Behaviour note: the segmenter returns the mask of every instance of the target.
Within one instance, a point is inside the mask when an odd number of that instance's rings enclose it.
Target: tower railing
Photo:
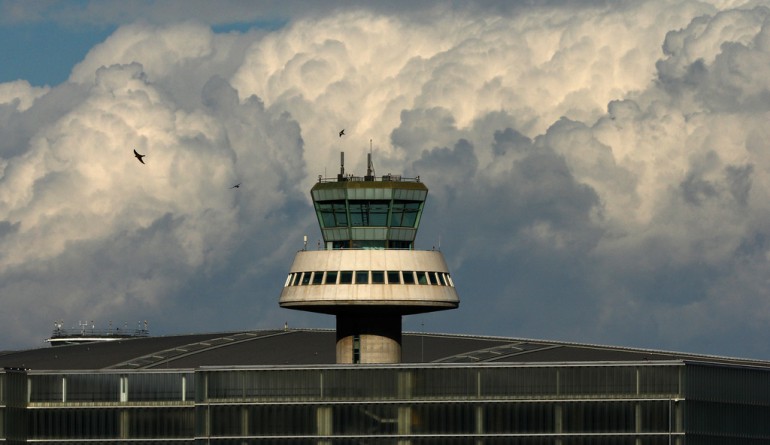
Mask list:
[[[318,176],[318,183],[345,182],[363,182],[368,181],[372,182],[376,181],[381,182],[413,182],[420,183],[420,178],[419,176],[411,178],[409,177],[404,177],[400,175],[387,174],[379,177],[375,176],[357,176],[350,174],[352,175],[345,175],[334,177],[324,177],[321,175]]]

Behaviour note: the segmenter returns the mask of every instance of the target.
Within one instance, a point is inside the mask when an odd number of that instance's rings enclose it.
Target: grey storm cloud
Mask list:
[[[425,5],[401,13],[374,7],[298,16],[274,30],[218,33],[202,23],[131,22],[121,26],[74,67],[67,83],[38,89],[21,80],[0,85],[0,289],[6,310],[0,314],[0,330],[8,346],[23,346],[44,335],[54,320],[149,321],[155,333],[237,329],[334,323],[325,317],[278,309],[277,300],[291,259],[307,234],[311,248],[320,238],[307,192],[320,175],[334,176],[344,150],[347,172],[362,174],[370,150],[377,172],[419,176],[430,190],[417,245],[444,250],[462,299],[460,310],[405,318],[406,329],[549,338],[768,358],[770,349],[760,340],[770,319],[770,242],[770,126],[770,45],[769,8],[737,2],[653,1],[516,4],[516,8],[479,4],[450,13]],[[146,155],[144,166],[133,157],[132,149]]]

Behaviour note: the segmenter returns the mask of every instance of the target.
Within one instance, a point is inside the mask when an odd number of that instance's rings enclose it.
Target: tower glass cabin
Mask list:
[[[414,241],[428,190],[418,178],[404,178],[397,175],[373,176],[370,157],[366,176],[344,175],[344,163],[336,179],[320,178],[310,191],[324,241],[322,248],[316,251],[302,250],[296,255],[280,297],[281,307],[337,315],[337,363],[400,363],[402,315],[458,308],[459,299],[441,251],[419,251],[414,249]]]
[[[387,175],[378,179],[368,176],[362,177],[348,176],[332,182],[319,178],[319,182],[310,190],[323,237],[326,249],[412,249],[428,190],[417,178],[404,178],[394,175]]]

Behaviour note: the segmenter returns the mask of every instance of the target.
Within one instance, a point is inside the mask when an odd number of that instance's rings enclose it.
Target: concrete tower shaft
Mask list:
[[[428,190],[417,178],[404,178],[394,175],[374,176],[370,162],[366,177],[344,176],[344,170],[333,180],[320,179],[310,192],[324,240],[320,250],[298,252],[292,265],[280,297],[281,307],[337,315],[337,363],[398,363],[401,358],[401,317],[405,315],[457,308],[459,299],[442,253],[438,251],[414,251],[414,241]]]

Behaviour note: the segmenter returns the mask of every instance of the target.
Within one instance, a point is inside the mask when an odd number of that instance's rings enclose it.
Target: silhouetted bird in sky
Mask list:
[[[231,189],[235,188],[239,188],[241,184],[239,183],[231,187]]]
[[[142,164],[146,164],[145,163],[142,158],[146,156],[146,155],[139,154],[134,148],[133,153],[134,151],[134,155]]]
[[[342,129],[339,133],[340,138],[341,137],[345,134],[344,131],[346,130]]]

